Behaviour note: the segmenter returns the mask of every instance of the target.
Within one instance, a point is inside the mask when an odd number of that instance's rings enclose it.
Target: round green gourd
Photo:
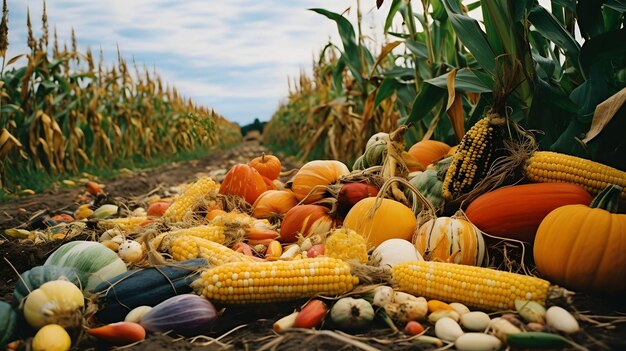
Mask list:
[[[11,342],[16,330],[18,318],[18,314],[15,310],[9,303],[0,300],[0,349],[4,349],[7,343]]]
[[[421,172],[408,181],[419,190],[432,204],[436,208],[441,208],[444,203],[442,188],[442,180],[438,176],[438,171],[432,169]]]
[[[81,278],[83,291],[91,291],[99,284],[122,273],[127,271],[126,264],[120,259],[116,253],[98,242],[88,241],[73,241],[63,245],[50,255],[43,266],[52,265],[75,268]]]
[[[21,279],[18,279],[13,294],[13,301],[14,305],[19,306],[22,300],[32,291],[38,288],[43,284],[49,281],[56,280],[61,277],[65,277],[69,281],[80,287],[81,285],[80,277],[74,268],[70,267],[63,267],[51,265],[45,266],[36,266],[29,270],[24,272],[20,275]]]

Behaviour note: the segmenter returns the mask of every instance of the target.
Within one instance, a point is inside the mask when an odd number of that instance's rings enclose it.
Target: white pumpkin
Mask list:
[[[372,253],[373,262],[378,262],[379,267],[385,267],[390,268],[401,263],[415,261],[424,261],[421,255],[413,244],[409,241],[397,238],[392,238],[385,241],[378,245]]]

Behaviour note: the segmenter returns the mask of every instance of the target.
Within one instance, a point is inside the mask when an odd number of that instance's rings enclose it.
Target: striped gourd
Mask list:
[[[225,227],[218,225],[200,225],[183,229],[174,230],[162,233],[153,239],[152,244],[159,251],[169,251],[174,240],[181,236],[192,236],[215,242],[215,243],[224,244],[226,240],[225,231]]]
[[[502,148],[503,143],[501,126],[505,123],[505,119],[496,114],[489,114],[472,126],[463,137],[454,155],[443,182],[442,187],[444,199],[448,201],[456,199],[472,190],[476,184],[486,176],[493,161],[497,156],[497,151]]]
[[[486,268],[449,263],[429,261],[414,261],[399,264],[393,267],[391,271],[394,284],[397,289],[418,296],[423,296],[428,299],[436,299],[448,302],[458,302],[472,307],[493,310],[515,309],[515,299],[534,301],[544,306],[550,285],[548,281],[534,277]]]
[[[207,260],[210,265],[216,266],[231,262],[248,261],[254,261],[251,257],[235,251],[221,244],[195,236],[187,236],[183,235],[176,238],[171,244],[170,251],[174,260],[183,261],[195,258],[203,258]]]
[[[358,278],[352,275],[350,265],[343,260],[327,257],[317,257],[297,260],[283,261],[251,262],[239,262],[226,264],[203,271],[199,279],[195,281],[192,285],[196,293],[204,296],[213,302],[231,304],[261,303],[290,300],[311,297],[317,295],[340,295],[351,291],[358,283]]]
[[[204,177],[194,183],[187,186],[184,190],[181,195],[177,197],[167,209],[163,216],[174,221],[180,221],[194,212],[198,207],[203,205],[207,207],[216,204],[215,198],[217,195],[218,187],[210,177]]]
[[[621,171],[612,167],[593,161],[569,155],[554,152],[544,151],[535,151],[527,161],[524,166],[525,175],[531,182],[562,182],[571,183],[579,185],[595,196],[610,184],[617,184],[626,190],[626,172]],[[626,199],[626,191],[623,191],[621,195],[622,200]]]

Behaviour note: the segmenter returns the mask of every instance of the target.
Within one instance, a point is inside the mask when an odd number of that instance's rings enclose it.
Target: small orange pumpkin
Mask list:
[[[252,216],[256,218],[264,218],[281,217],[291,209],[298,204],[298,200],[292,192],[287,190],[268,190],[259,196],[253,205],[253,209]]]
[[[293,178],[291,189],[300,202],[304,199],[304,204],[309,204],[321,199],[327,194],[327,186],[338,183],[340,177],[349,174],[350,172],[347,166],[341,162],[336,160],[315,160],[307,163],[300,168]]]
[[[257,170],[246,164],[236,164],[229,170],[220,186],[219,191],[220,194],[240,196],[244,198],[248,203],[253,204],[256,199],[264,192],[268,189],[262,175]]]
[[[288,243],[297,241],[297,235],[301,234],[305,237],[314,234],[320,234],[328,232],[336,226],[336,222],[330,213],[330,209],[324,206],[308,204],[310,205],[299,205],[294,207],[287,212],[284,217],[281,225],[280,236],[280,241]]]
[[[345,216],[356,203],[365,198],[377,196],[378,192],[378,188],[372,184],[360,182],[355,182],[351,183],[347,183],[342,185],[337,195],[337,211],[341,216]]]
[[[409,148],[408,153],[412,155],[415,159],[424,166],[427,166],[440,159],[444,158],[449,151],[451,147],[448,145],[442,142],[434,140],[423,140],[416,143]]]
[[[600,293],[626,293],[626,256],[624,252],[626,248],[626,214],[617,214],[619,200],[622,188],[616,185],[608,185],[593,201],[589,206],[580,204],[563,206],[552,211],[545,217],[538,228],[534,244],[534,258],[538,271],[549,280],[570,289]]]
[[[272,155],[267,155],[263,152],[262,156],[257,157],[253,159],[249,162],[249,165],[254,168],[262,175],[270,180],[274,180],[278,178],[280,174],[281,170],[281,162],[276,156]]]

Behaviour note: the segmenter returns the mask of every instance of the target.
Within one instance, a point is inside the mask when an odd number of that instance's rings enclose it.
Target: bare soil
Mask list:
[[[169,350],[340,350],[427,350],[435,347],[422,344],[400,333],[394,333],[381,323],[356,336],[342,333],[329,324],[319,327],[324,331],[306,330],[294,330],[278,335],[271,330],[273,322],[299,308],[305,301],[294,301],[277,304],[237,307],[217,306],[223,309],[210,334],[192,339],[173,335],[151,334],[143,342],[122,348],[127,350],[146,351]],[[162,189],[192,180],[199,173],[211,173],[218,178],[235,163],[246,162],[266,150],[254,140],[230,150],[211,154],[200,160],[176,163],[117,178],[106,183],[107,200],[121,204],[135,201],[139,197],[157,189]],[[624,297],[598,296],[577,293],[568,302],[564,299],[550,301],[549,304],[558,304],[571,311],[578,311],[583,318],[581,322],[583,331],[572,338],[582,349],[595,350],[626,350],[626,302]],[[74,212],[85,189],[56,190],[19,199],[0,205],[0,235],[5,229],[24,225],[35,215],[46,213],[52,215],[65,211]],[[64,242],[56,241],[33,245],[25,245],[0,237],[0,299],[10,302],[17,277],[15,270],[22,272],[43,263],[50,253]],[[108,350],[114,347],[86,336],[80,331],[75,331],[73,338],[76,350]],[[27,341],[34,333],[25,327],[21,329],[20,336]],[[295,168],[298,164],[285,159],[284,170]],[[29,342],[20,345],[20,350],[27,350]],[[435,335],[431,325],[426,334]]]

